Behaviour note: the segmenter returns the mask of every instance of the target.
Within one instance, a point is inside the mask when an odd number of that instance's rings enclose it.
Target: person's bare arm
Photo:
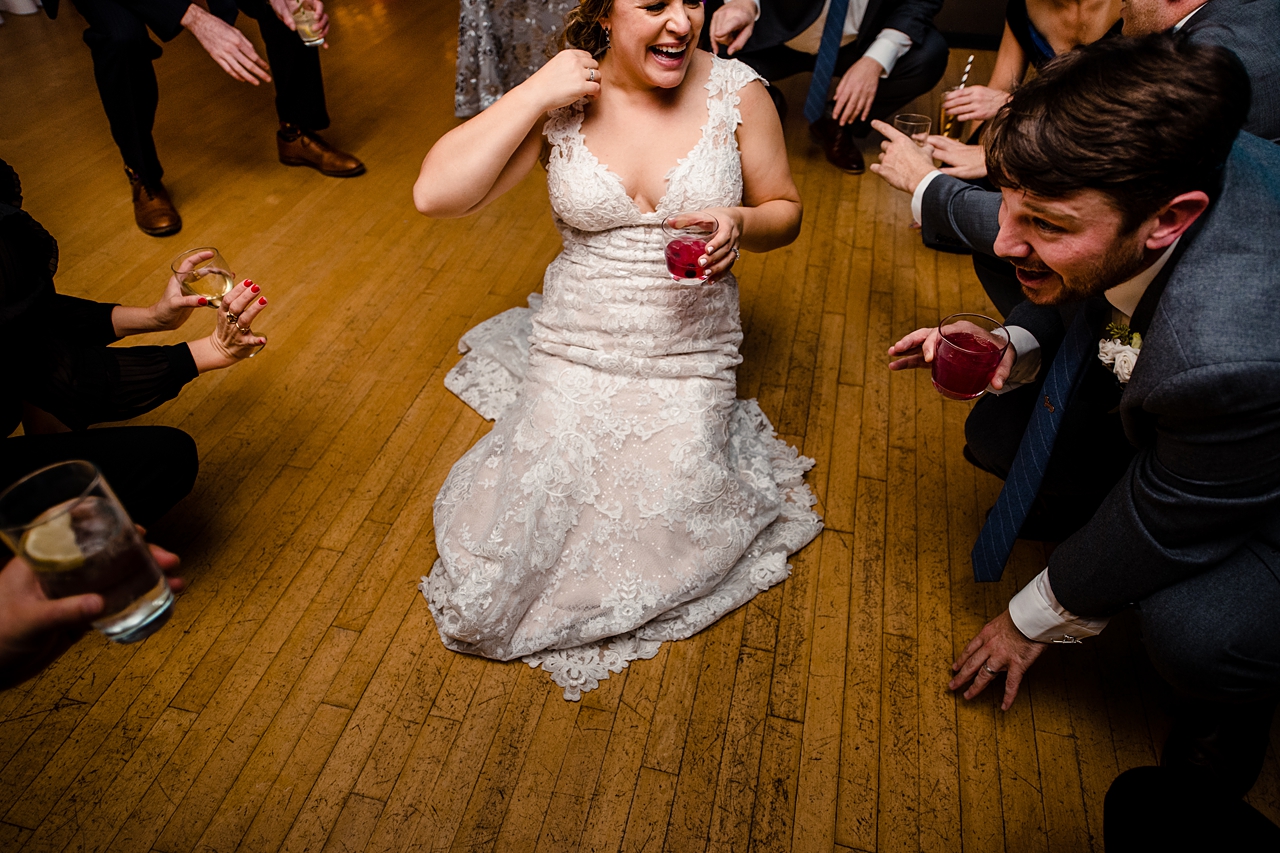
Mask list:
[[[584,50],[562,50],[539,71],[480,114],[442,136],[426,155],[413,191],[415,207],[423,214],[435,218],[461,217],[481,209],[523,179],[533,167],[541,149],[541,126],[547,111],[599,94],[601,73],[595,60]]]
[[[1009,98],[1012,91],[1025,75],[1028,64],[1026,56],[1006,23],[991,79],[986,86],[976,85],[949,92],[943,97],[946,111],[961,121],[984,121],[990,119]]]
[[[763,84],[755,81],[740,91],[740,110],[744,120],[737,130],[744,182],[742,248],[755,252],[765,252],[790,244],[798,236],[802,217],[802,204],[791,173],[782,128],[776,110]]]

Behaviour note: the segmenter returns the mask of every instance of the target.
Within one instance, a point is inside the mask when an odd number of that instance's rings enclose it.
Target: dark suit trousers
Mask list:
[[[927,38],[921,43],[913,44],[910,50],[898,60],[888,77],[881,80],[868,118],[884,120],[921,95],[931,90],[943,76],[948,60],[948,50],[945,40],[936,30],[929,30]],[[772,83],[799,73],[812,72],[817,57],[780,45],[760,50],[746,50],[734,55]],[[861,57],[865,49],[856,41],[841,48],[837,58],[835,77],[841,76]],[[858,121],[853,124],[855,136],[866,136],[870,131],[869,123]]]
[[[151,38],[143,18],[114,0],[74,0],[75,5],[90,25],[83,36],[93,55],[95,78],[112,133],[126,164],[149,185],[160,181],[163,171],[151,136],[159,94],[152,62],[163,52]],[[279,119],[309,130],[321,130],[329,126],[317,48],[308,47],[276,17],[266,0],[237,0],[238,8],[258,22],[276,89],[276,105]]]
[[[189,493],[195,482],[199,462],[195,443],[185,432],[171,427],[157,426],[127,426],[42,435],[12,437],[0,440],[0,489],[45,466],[73,459],[85,459],[96,464],[135,522],[147,526],[151,525]],[[0,552],[9,553],[0,546]]]

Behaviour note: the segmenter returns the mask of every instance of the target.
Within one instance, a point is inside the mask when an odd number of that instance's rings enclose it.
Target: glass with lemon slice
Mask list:
[[[129,643],[144,639],[161,627],[171,614],[174,599],[166,579],[128,515],[94,464],[85,461],[69,461],[43,468],[15,483],[0,495],[0,537],[31,565],[46,596],[51,599],[96,592],[104,599],[103,615],[92,625],[113,642]]]

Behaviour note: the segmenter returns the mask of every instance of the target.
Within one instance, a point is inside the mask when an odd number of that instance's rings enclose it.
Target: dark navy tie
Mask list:
[[[823,30],[814,70],[804,109],[804,116],[808,122],[814,123],[824,116],[828,90],[831,83],[842,38],[848,9],[848,0],[831,0]]]
[[[979,582],[994,582],[1000,579],[1014,543],[1039,491],[1067,403],[1087,363],[1094,337],[1083,306],[1078,312],[1051,366],[1003,488],[972,550],[972,558],[975,580]]]

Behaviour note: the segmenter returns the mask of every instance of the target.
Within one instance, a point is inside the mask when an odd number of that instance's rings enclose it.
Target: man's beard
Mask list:
[[[1053,305],[1086,300],[1091,297],[1103,295],[1107,290],[1136,276],[1147,265],[1142,242],[1133,240],[1131,232],[1116,239],[1109,252],[1092,266],[1084,269],[1069,279],[1058,273],[1059,287],[1049,290],[1022,287],[1024,295],[1034,304]],[[1042,264],[1022,268],[1043,271],[1050,269]]]

